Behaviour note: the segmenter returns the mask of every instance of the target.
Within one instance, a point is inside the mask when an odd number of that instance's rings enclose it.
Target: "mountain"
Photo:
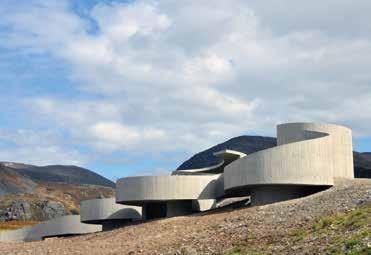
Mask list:
[[[212,153],[225,149],[237,150],[246,154],[250,154],[258,151],[276,146],[277,144],[276,138],[272,137],[254,136],[239,136],[229,140],[225,142],[212,147],[196,154],[186,161],[181,164],[177,169],[187,170],[188,169],[201,168],[211,166],[217,164],[220,160],[216,157]],[[355,177],[360,178],[371,178],[371,152],[358,153],[360,152],[354,152],[354,159]]]
[[[255,136],[239,136],[229,140],[225,142],[212,147],[204,151],[198,153],[193,156],[189,159],[183,163],[177,168],[178,170],[183,169],[183,170],[190,169],[201,168],[214,165],[220,161],[218,157],[213,156],[213,153],[221,150],[228,149],[239,151],[248,154],[258,151],[276,146],[277,144],[276,138],[271,137]]]
[[[9,162],[0,162],[0,221],[19,220],[29,220],[36,221],[54,218],[62,215],[79,213],[79,205],[82,200],[91,199],[101,197],[113,197],[115,184],[111,181],[89,170],[75,166],[54,165],[46,166],[38,166]]]
[[[371,178],[371,152],[363,152],[365,153],[354,152],[354,159],[355,173],[355,177],[360,178]]]

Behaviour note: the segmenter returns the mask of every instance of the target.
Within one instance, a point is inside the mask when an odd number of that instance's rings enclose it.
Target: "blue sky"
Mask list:
[[[326,0],[321,5],[290,0],[268,2],[235,0],[229,1],[168,1],[52,0],[48,1],[34,0],[14,1],[4,0],[0,7],[0,160],[39,164],[74,164],[92,169],[113,180],[126,175],[164,174],[174,169],[194,153],[238,135],[251,134],[275,136],[275,124],[294,121],[329,122],[348,126],[353,129],[355,150],[371,152],[371,72],[371,19],[368,12],[371,8],[371,1]]]

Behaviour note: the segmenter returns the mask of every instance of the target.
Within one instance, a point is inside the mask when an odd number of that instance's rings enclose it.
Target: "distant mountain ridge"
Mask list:
[[[219,159],[213,155],[213,153],[221,150],[226,149],[236,150],[242,152],[246,154],[250,154],[258,151],[273,147],[277,145],[277,139],[273,137],[255,136],[239,136],[228,140],[196,154],[189,159],[184,162],[177,168],[178,170],[182,169],[183,170],[206,167],[214,165],[218,163]],[[365,152],[361,153],[357,152],[354,152],[354,159],[355,177],[360,178],[371,178],[371,152]]]
[[[59,165],[37,166],[19,163],[7,162],[0,162],[0,195],[23,193],[32,193],[37,184],[44,183],[60,183],[82,185],[97,185],[107,187],[114,188],[116,184],[102,176],[95,173],[87,169],[75,166]]]

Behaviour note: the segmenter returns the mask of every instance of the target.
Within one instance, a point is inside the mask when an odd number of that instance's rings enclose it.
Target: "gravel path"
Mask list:
[[[90,255],[107,254],[221,254],[234,247],[244,246],[257,247],[268,246],[278,254],[315,254],[315,247],[296,247],[287,237],[294,231],[310,227],[320,217],[348,211],[363,205],[371,203],[371,179],[356,179],[351,181],[338,181],[335,186],[325,191],[304,198],[268,205],[225,211],[159,220],[128,226],[112,231],[69,238],[54,238],[39,242],[23,243],[0,243],[0,254],[32,254],[36,255],[49,254],[59,255],[64,254],[86,254]]]

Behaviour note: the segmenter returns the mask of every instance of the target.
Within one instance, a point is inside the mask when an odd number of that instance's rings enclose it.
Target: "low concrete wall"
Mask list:
[[[29,235],[31,232],[31,228],[33,227],[24,227],[24,228],[16,230],[12,230],[2,231],[0,233],[0,242],[24,242],[28,234]]]
[[[34,226],[28,227],[21,229],[12,231],[8,231],[0,232],[0,241],[5,242],[13,242],[34,241],[41,240],[47,237],[52,237],[84,234],[98,232],[102,230],[102,226],[98,225],[85,224],[80,222],[80,215],[69,215],[43,222]]]
[[[81,222],[87,223],[100,224],[105,223],[110,221],[123,220],[138,220],[142,218],[142,208],[137,206],[132,206],[117,204],[115,198],[103,198],[105,199],[100,199],[86,200],[81,202],[80,210],[81,218]]]
[[[129,204],[135,204],[139,205],[149,201],[160,201],[183,200],[208,199],[223,196],[222,175],[199,175],[191,176],[187,175],[183,176],[152,176],[132,177],[122,178],[117,181],[116,196],[116,200],[118,203]]]

